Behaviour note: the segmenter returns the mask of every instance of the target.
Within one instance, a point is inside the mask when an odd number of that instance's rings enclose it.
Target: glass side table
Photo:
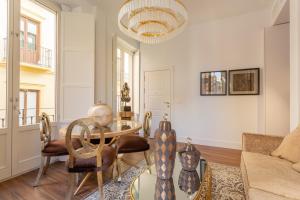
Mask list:
[[[183,170],[177,153],[176,158],[174,171],[172,179],[166,180],[162,180],[158,178],[157,179],[155,166],[154,163],[151,167],[151,175],[148,169],[139,175],[132,183],[130,189],[130,195],[132,200],[158,200],[162,199],[181,200],[211,200],[212,180],[212,174],[211,169],[209,165],[205,159],[201,158],[197,167],[196,171],[187,171]]]

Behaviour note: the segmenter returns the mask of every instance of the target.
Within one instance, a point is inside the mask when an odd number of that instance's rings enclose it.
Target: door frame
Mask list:
[[[7,47],[6,74],[6,110],[7,108],[6,115],[6,128],[0,129],[0,135],[7,135],[6,142],[7,144],[6,151],[7,160],[6,158],[7,165],[2,167],[0,170],[4,170],[0,173],[0,179],[5,180],[11,176],[12,174],[12,147],[11,149],[12,140],[13,120],[12,122],[13,116],[13,62],[13,44],[15,36],[13,24],[14,18],[13,12],[14,8],[14,2],[12,1],[7,0],[7,39]]]
[[[171,106],[169,120],[172,120],[174,113],[174,74],[175,70],[174,66],[163,66],[161,67],[150,67],[142,68],[141,72],[140,85],[141,83],[140,92],[140,111],[141,115],[140,121],[144,119],[143,118],[145,111],[145,73],[148,72],[160,71],[169,70],[170,72],[170,93],[170,104]]]

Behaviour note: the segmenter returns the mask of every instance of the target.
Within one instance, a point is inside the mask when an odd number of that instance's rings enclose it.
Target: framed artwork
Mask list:
[[[259,68],[253,68],[249,69],[231,70],[229,70],[229,95],[259,95],[260,91],[260,72]]]
[[[212,71],[208,72],[201,72],[200,79],[200,95],[203,96],[222,96],[227,95],[227,71]]]

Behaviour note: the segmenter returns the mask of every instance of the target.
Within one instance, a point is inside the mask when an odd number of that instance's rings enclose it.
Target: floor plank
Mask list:
[[[40,186],[36,188],[32,187],[32,182],[33,183],[37,174],[37,170],[33,171],[12,179],[4,182],[0,183],[0,200],[30,200],[34,199],[41,200],[63,200],[67,190],[67,180],[68,174],[65,169],[65,164],[62,162],[58,162],[51,165],[46,175],[41,178]],[[200,145],[196,145],[197,149],[202,153],[200,154],[209,161],[227,165],[235,166],[239,166],[240,161],[241,151],[237,150],[213,147],[206,146]],[[82,189],[75,199],[83,199],[92,193],[97,190],[97,182],[95,177],[90,179],[87,183]],[[136,163],[143,159],[143,153],[136,153],[132,154],[127,154],[124,158]],[[183,144],[178,142],[177,149],[182,148]],[[154,144],[153,140],[150,141],[151,149],[153,149]]]

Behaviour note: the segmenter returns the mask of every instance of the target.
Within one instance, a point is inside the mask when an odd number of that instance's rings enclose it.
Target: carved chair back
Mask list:
[[[144,138],[148,138],[150,136],[151,130],[151,124],[152,116],[152,112],[149,112],[149,111],[145,113],[144,117],[143,128],[144,134]]]
[[[46,145],[51,141],[51,131],[52,133],[51,126],[49,116],[45,113],[43,112],[41,116],[40,117],[40,138],[42,145],[42,151]]]
[[[78,159],[87,159],[91,158],[96,157],[97,163],[97,167],[101,167],[102,165],[102,152],[105,145],[104,132],[106,131],[101,131],[101,126],[91,118],[82,118],[74,121],[68,126],[66,134],[66,146],[69,153],[69,160],[68,164],[69,164],[68,168],[73,168],[75,160]],[[80,140],[82,147],[78,149],[74,148],[72,141],[72,135],[74,132],[74,128],[78,134],[78,131],[80,131]],[[91,137],[92,129],[96,126],[98,130],[99,128],[99,136],[100,142],[99,144],[95,144],[91,143]]]

